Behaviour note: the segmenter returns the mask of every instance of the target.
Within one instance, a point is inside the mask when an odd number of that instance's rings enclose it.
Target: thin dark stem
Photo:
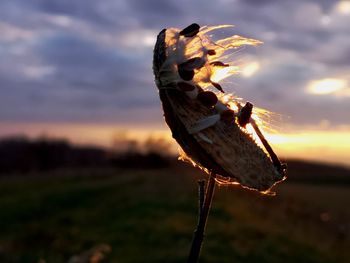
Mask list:
[[[194,233],[194,235],[187,263],[197,263],[199,259],[199,256],[202,244],[204,237],[204,233],[208,216],[212,201],[215,187],[215,179],[216,175],[212,173],[211,175],[210,173],[209,180],[207,185],[206,192],[204,202],[199,218],[197,228]]]
[[[198,219],[200,218],[202,214],[204,201],[205,195],[205,180],[199,180],[198,183],[198,191],[199,197],[198,195],[199,201],[199,206]]]
[[[282,164],[277,156],[264,136],[256,123],[254,119],[253,120],[251,117],[250,122],[256,133],[260,139],[266,150],[270,156],[272,162],[275,167],[277,168],[278,172],[284,176],[286,172],[287,166],[286,164]]]
[[[276,167],[279,169],[281,168],[281,163],[277,156],[273,150],[263,134],[262,133],[258,126],[254,120],[250,120],[252,121],[250,122],[255,131],[265,148],[269,154],[274,165]]]

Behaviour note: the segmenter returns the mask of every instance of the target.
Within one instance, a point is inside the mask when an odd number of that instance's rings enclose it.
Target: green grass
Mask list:
[[[197,219],[197,179],[204,176],[195,169],[173,168],[161,170],[115,170],[107,169],[87,171],[60,171],[31,176],[0,177],[0,262],[38,262],[40,258],[48,262],[67,262],[70,257],[81,253],[101,244],[109,244],[112,249],[105,262],[129,263],[134,262],[185,262]],[[332,186],[293,184],[286,182],[276,188],[277,197],[263,196],[234,187],[220,187],[216,189],[213,205],[210,214],[200,262],[285,262],[345,262],[350,257],[349,246],[349,225],[350,213],[345,200],[350,200],[350,188],[332,185]]]

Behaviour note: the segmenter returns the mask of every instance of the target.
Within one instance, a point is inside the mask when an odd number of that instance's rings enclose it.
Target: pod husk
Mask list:
[[[276,183],[284,179],[284,173],[278,171],[271,161],[267,153],[255,142],[253,138],[234,122],[230,123],[223,121],[219,121],[214,125],[197,133],[191,134],[188,131],[198,120],[216,114],[215,109],[210,109],[202,104],[196,99],[191,99],[183,92],[176,88],[176,82],[166,86],[162,86],[162,76],[161,67],[167,57],[165,38],[167,29],[163,29],[158,35],[154,50],[153,67],[155,78],[163,108],[165,120],[172,132],[173,137],[181,147],[188,157],[200,166],[216,174],[233,179],[243,186],[260,191],[267,191]],[[210,140],[202,140],[203,136]]]

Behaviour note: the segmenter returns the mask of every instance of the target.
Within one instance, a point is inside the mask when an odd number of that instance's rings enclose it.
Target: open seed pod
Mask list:
[[[174,28],[164,29],[159,33],[154,50],[153,68],[156,82],[163,108],[165,120],[172,132],[173,137],[181,147],[188,158],[194,163],[208,172],[217,174],[231,182],[238,183],[245,187],[263,192],[268,190],[275,184],[285,178],[285,165],[282,165],[264,137],[251,115],[253,104],[247,103],[244,107],[237,101],[229,101],[221,95],[224,91],[218,81],[237,72],[237,67],[228,64],[221,61],[227,57],[227,51],[234,50],[243,45],[258,45],[259,41],[238,36],[234,36],[213,42],[208,35],[210,31],[229,26],[205,27],[200,28],[198,24],[193,24],[182,30]],[[245,127],[248,122],[262,141],[263,146],[258,145],[252,135]]]

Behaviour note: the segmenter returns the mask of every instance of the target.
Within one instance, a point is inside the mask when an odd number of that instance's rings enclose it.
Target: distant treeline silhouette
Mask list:
[[[23,173],[35,171],[51,170],[64,167],[83,167],[104,166],[109,165],[123,167],[144,168],[163,167],[169,164],[168,158],[154,151],[141,153],[141,152],[126,150],[122,152],[116,152],[96,147],[82,146],[77,146],[72,144],[65,140],[57,139],[40,138],[33,140],[23,137],[18,136],[0,139],[0,174],[18,172]]]
[[[141,143],[123,136],[118,137],[114,142],[112,149],[105,149],[97,147],[81,146],[72,144],[66,140],[60,139],[52,139],[43,137],[34,140],[21,136],[0,139],[0,175],[5,175],[11,173],[27,173],[31,172],[52,170],[62,168],[116,167],[137,169],[158,168],[162,168],[171,165],[175,165],[182,166],[181,162],[173,162],[174,156],[169,154],[169,145],[163,140],[151,137]],[[294,182],[320,184],[335,184],[350,185],[350,172],[349,167],[345,167],[323,163],[312,162],[308,162],[301,160],[286,160],[288,165],[287,182]]]

